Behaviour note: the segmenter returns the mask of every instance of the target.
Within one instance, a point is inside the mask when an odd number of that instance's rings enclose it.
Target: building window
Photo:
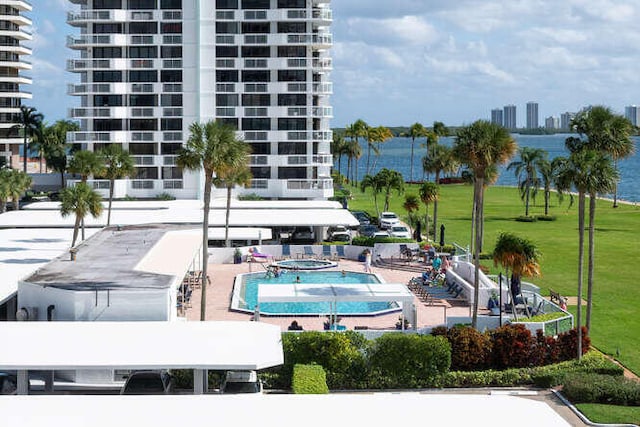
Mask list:
[[[129,95],[129,106],[136,107],[150,107],[157,106],[157,95]]]
[[[181,34],[182,32],[182,23],[176,23],[178,22],[174,23],[162,23],[161,26],[161,33],[164,34]]]
[[[278,118],[278,130],[286,131],[291,130],[293,131],[298,130],[300,131],[307,130],[307,123],[306,119],[302,118]]]
[[[129,34],[157,34],[158,30],[157,29],[157,22],[130,22],[129,25]]]
[[[279,142],[278,145],[278,155],[307,155],[307,144],[304,142]]]
[[[122,82],[122,71],[93,71],[93,82]]]
[[[97,10],[114,9],[121,9],[122,5],[121,0],[94,0],[93,5],[93,9]]]
[[[161,154],[164,155],[177,155],[181,150],[183,146],[179,143],[162,143],[161,146]]]
[[[266,58],[270,57],[270,46],[242,46],[242,57],[259,58]]]
[[[161,49],[161,57],[164,58],[181,58],[182,56],[182,47],[180,46],[162,46]]]
[[[93,105],[97,107],[107,107],[122,106],[122,95],[108,95],[104,94],[102,95],[94,95],[94,101]]]
[[[270,9],[270,0],[242,0],[242,9]]]
[[[106,58],[104,59],[111,58],[122,58],[122,47],[95,47],[93,53],[93,57],[97,59]]]
[[[94,34],[119,34],[123,32],[122,24],[112,23],[97,23],[93,25],[93,30]]]
[[[158,179],[158,169],[155,167],[137,167],[136,170],[135,178],[133,179]]]
[[[306,81],[306,70],[278,70],[278,81]]]
[[[157,119],[129,119],[129,130],[134,131],[157,131],[158,129]]]
[[[306,23],[302,22],[278,22],[277,27],[277,33],[292,33],[303,34],[307,32]]]
[[[178,10],[182,9],[182,0],[161,0],[161,9],[173,9]]]
[[[216,9],[238,9],[238,0],[216,0]]]
[[[279,167],[278,170],[278,179],[307,179],[307,171],[305,167]]]
[[[271,144],[269,143],[250,143],[251,149],[252,149],[251,154],[256,155],[270,155],[271,153]]]
[[[307,98],[305,94],[278,94],[278,106],[307,106]]]
[[[270,82],[270,71],[266,70],[242,70],[242,82]]]
[[[129,49],[129,58],[157,58],[157,46],[132,46],[127,49]]]
[[[178,131],[182,130],[183,126],[182,125],[182,119],[161,119],[161,130],[166,131]]]
[[[216,81],[219,82],[238,82],[238,76],[239,74],[237,70],[217,70],[216,73]]]
[[[145,10],[156,9],[157,7],[157,1],[155,0],[128,0],[128,9],[133,10]]]
[[[180,70],[162,70],[161,73],[161,82],[182,82],[182,71]]]
[[[270,118],[242,118],[242,130],[270,130],[271,122]]]
[[[93,121],[93,130],[97,132],[119,131],[123,130],[122,120],[118,119],[97,119]]]
[[[238,57],[238,47],[236,46],[217,46],[216,49],[216,57],[219,58],[233,58]]]
[[[237,118],[224,117],[226,118],[218,118],[218,122],[219,121],[223,124],[231,127],[234,129],[238,129],[239,122]]]
[[[270,179],[271,177],[271,168],[269,167],[251,167],[251,172],[254,179]]]
[[[302,58],[306,58],[307,54],[307,50],[305,46],[278,46],[278,57],[289,57]]]
[[[161,106],[182,106],[183,104],[183,98],[181,94],[164,94],[162,95],[161,96]]]
[[[239,104],[239,96],[236,94],[217,94],[216,97],[216,105],[220,107],[231,107],[238,106]]]
[[[306,0],[278,0],[277,7],[283,9],[305,8],[306,8]]]
[[[267,107],[271,105],[271,96],[268,94],[242,94],[242,106],[258,106]]]
[[[242,34],[270,34],[270,22],[242,22]]]
[[[157,76],[157,71],[153,70],[140,71],[132,70],[129,73],[129,82],[157,82],[158,77]]]
[[[216,33],[219,34],[237,34],[238,32],[238,23],[236,22],[216,22]]]

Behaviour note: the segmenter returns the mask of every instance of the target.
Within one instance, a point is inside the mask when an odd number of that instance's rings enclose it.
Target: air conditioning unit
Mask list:
[[[16,314],[16,321],[38,321],[38,307],[21,307]]]

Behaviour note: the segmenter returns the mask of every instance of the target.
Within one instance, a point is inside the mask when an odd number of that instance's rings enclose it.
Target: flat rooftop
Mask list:
[[[163,289],[174,285],[177,277],[182,278],[202,245],[202,233],[192,226],[184,226],[159,224],[136,226],[122,226],[105,228],[77,246],[76,260],[71,262],[69,252],[64,253],[39,269],[23,281],[38,285],[62,289],[83,291],[125,289]]]

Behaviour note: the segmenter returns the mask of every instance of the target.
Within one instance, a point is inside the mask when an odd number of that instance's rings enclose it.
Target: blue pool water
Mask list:
[[[263,284],[275,285],[280,284],[292,284],[296,282],[296,278],[300,277],[300,283],[307,284],[381,284],[376,275],[364,273],[350,272],[330,271],[286,271],[279,277],[266,277],[264,272],[244,274],[236,278],[235,287],[241,287],[236,290],[240,297],[239,304],[234,308],[254,312],[257,303],[258,285]],[[322,315],[331,313],[329,303],[318,302],[314,303],[260,303],[260,313],[267,315]],[[337,307],[337,313],[341,315],[372,315],[400,309],[396,303],[376,302],[338,302]]]

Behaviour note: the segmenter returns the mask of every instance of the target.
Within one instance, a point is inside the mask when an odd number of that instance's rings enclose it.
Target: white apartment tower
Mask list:
[[[538,103],[534,102],[528,102],[526,105],[526,125],[527,129],[537,129],[539,126]]]
[[[329,51],[332,45],[330,0],[69,0],[82,8],[68,16],[69,24],[80,29],[80,35],[70,37],[68,44],[80,57],[69,61],[69,70],[80,74],[80,84],[70,86],[70,93],[80,97],[81,105],[71,111],[71,117],[80,121],[81,131],[73,135],[73,142],[93,151],[110,144],[120,144],[135,156],[137,171],[135,177],[120,183],[120,191],[132,196],[147,197],[166,192],[180,198],[202,198],[202,175],[182,171],[175,166],[176,154],[188,137],[190,123],[218,120],[235,126],[244,140],[251,145],[252,185],[247,191],[270,199],[323,199],[333,195],[330,120],[333,112],[328,100],[333,88],[329,76],[332,66]],[[104,188],[108,183],[96,181],[93,186]]]
[[[18,130],[13,128],[19,121],[20,108],[24,100],[33,98],[30,92],[23,91],[23,85],[29,85],[33,82],[30,77],[24,76],[23,71],[32,69],[31,63],[23,59],[27,56],[32,54],[32,50],[22,44],[32,40],[32,35],[28,29],[32,24],[31,20],[23,14],[32,10],[32,5],[28,1],[14,0],[0,0],[0,157],[4,157],[7,164],[17,169],[23,168],[20,152],[23,142]]]

